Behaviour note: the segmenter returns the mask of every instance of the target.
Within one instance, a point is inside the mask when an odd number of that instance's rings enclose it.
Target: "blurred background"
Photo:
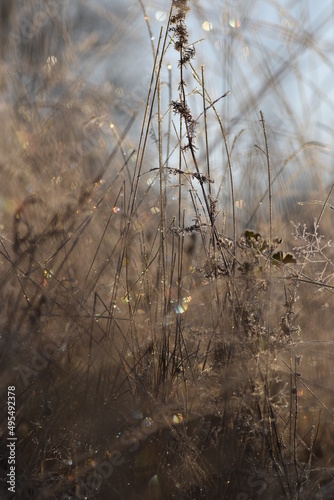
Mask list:
[[[267,188],[266,162],[263,155],[253,144],[263,145],[263,133],[259,122],[261,109],[266,120],[271,159],[275,210],[288,220],[303,217],[310,222],[308,206],[299,207],[296,202],[311,199],[322,200],[332,180],[333,90],[332,86],[333,60],[333,29],[334,5],[332,1],[294,1],[248,0],[205,3],[193,0],[188,18],[189,40],[197,50],[193,66],[199,76],[204,64],[206,89],[213,101],[230,92],[215,104],[224,124],[230,150],[235,139],[232,161],[240,230],[261,218],[261,204]],[[151,77],[154,57],[161,29],[166,29],[171,2],[141,0],[57,1],[2,1],[1,8],[2,37],[1,100],[3,109],[9,104],[15,111],[17,119],[28,123],[27,103],[38,105],[37,117],[44,120],[48,114],[45,100],[54,103],[85,95],[87,112],[86,124],[93,116],[114,124],[119,135],[136,113],[135,120],[127,134],[125,155],[136,150]],[[207,115],[212,173],[215,177],[215,194],[222,198],[224,207],[230,203],[229,185],[227,181],[225,148],[217,121],[211,109]],[[171,144],[176,143],[175,135],[168,126],[168,109],[171,99],[178,99],[178,54],[170,46],[161,71],[164,131],[171,130]],[[189,67],[186,78],[189,101],[194,117],[201,116],[203,105],[199,85]],[[199,119],[197,134],[198,157],[205,162],[203,120]],[[157,150],[153,130],[147,151],[149,166],[153,169]],[[106,148],[110,150],[114,137],[106,140]],[[19,126],[21,143],[25,131]]]

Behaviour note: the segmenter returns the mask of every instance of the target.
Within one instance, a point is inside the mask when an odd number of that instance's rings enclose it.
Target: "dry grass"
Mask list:
[[[75,7],[50,1],[43,15],[37,2],[24,2],[26,25],[16,3],[1,10],[2,24],[19,30],[19,37],[8,39],[3,59],[2,87],[5,98],[1,110],[3,125],[1,173],[7,184],[1,186],[1,395],[2,401],[1,466],[5,476],[7,470],[7,430],[5,394],[8,386],[16,386],[17,498],[52,499],[157,498],[329,498],[333,482],[332,444],[333,392],[330,382],[333,344],[329,336],[333,320],[333,254],[329,239],[332,220],[332,191],[322,186],[291,214],[292,200],[300,197],[285,169],[308,151],[315,155],[321,145],[300,136],[297,145],[286,143],[288,153],[282,158],[275,147],[275,134],[263,112],[259,95],[251,104],[257,108],[245,156],[243,143],[247,131],[232,135],[233,118],[219,114],[229,98],[228,94],[211,96],[204,69],[198,69],[194,46],[187,29],[188,0],[177,0],[166,19],[167,24],[152,48],[154,62],[139,120],[135,111],[142,97],[117,83],[100,85],[86,79],[78,63],[87,57],[87,73],[106,55],[108,61],[117,61],[126,45],[125,24],[137,18],[129,11],[125,22],[116,8],[111,11],[88,4],[80,7],[83,18],[101,20],[101,33],[96,29],[85,41],[75,27]],[[176,55],[179,62],[175,88],[165,63]],[[221,148],[222,169],[214,168],[216,154],[212,142],[212,127]],[[295,214],[312,223],[307,226],[288,223]],[[246,157],[249,164],[247,176],[237,175]],[[138,2],[144,16],[151,31],[144,3]]]

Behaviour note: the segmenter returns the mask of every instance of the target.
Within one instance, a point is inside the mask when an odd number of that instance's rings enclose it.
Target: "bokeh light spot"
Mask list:
[[[232,17],[232,18],[229,19],[229,25],[233,28],[240,28],[241,24],[240,19]]]
[[[167,13],[164,11],[157,11],[155,15],[156,19],[161,22],[164,22],[167,18]]]
[[[204,21],[202,24],[202,26],[203,30],[207,31],[211,31],[213,29],[213,25],[212,22],[208,21]]]

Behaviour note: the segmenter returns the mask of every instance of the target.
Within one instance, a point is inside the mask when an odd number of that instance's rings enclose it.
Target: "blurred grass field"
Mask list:
[[[317,10],[314,2],[276,2],[250,0],[203,7],[199,1],[158,2],[140,1],[113,2],[17,1],[1,3],[0,111],[2,116],[0,210],[1,473],[2,494],[10,499],[5,477],[8,472],[6,387],[16,387],[16,497],[22,499],[131,498],[168,499],[330,498],[333,491],[333,289],[332,98],[332,4],[326,1]]]

